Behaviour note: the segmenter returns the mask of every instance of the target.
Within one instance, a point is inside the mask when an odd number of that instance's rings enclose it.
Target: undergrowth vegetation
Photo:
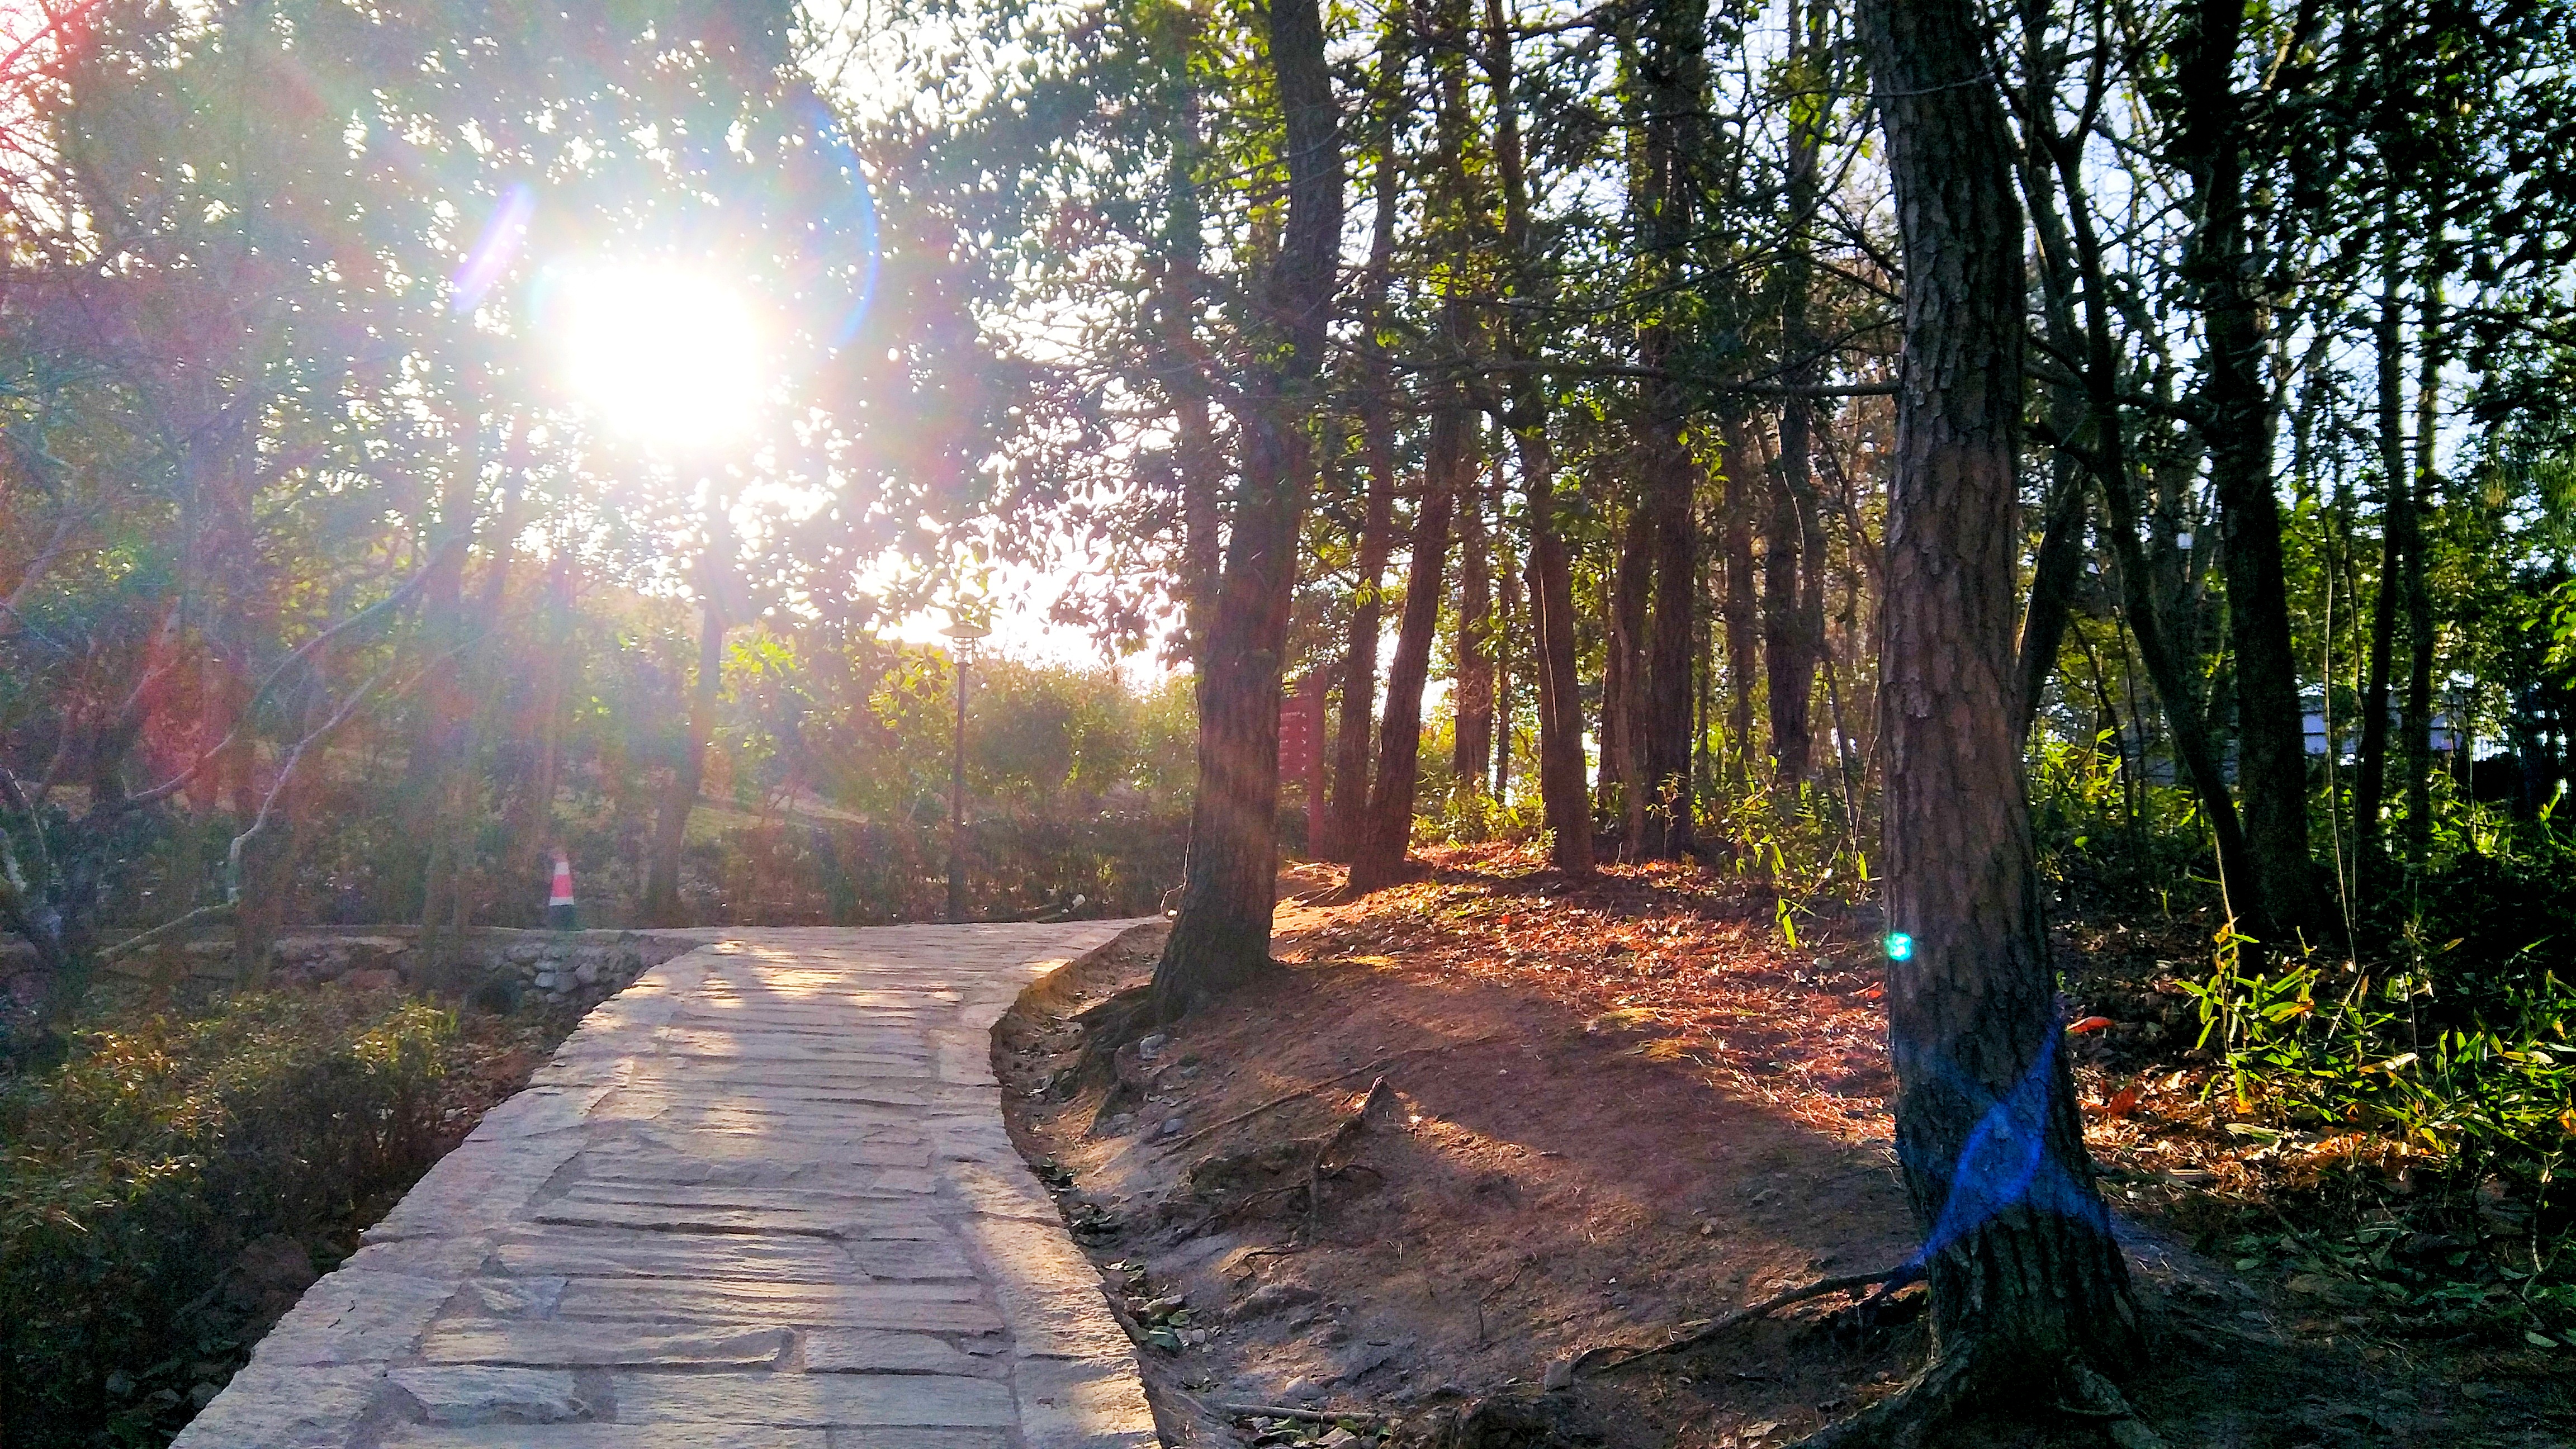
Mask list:
[[[328,989],[322,992],[237,994],[198,1014],[163,1012],[78,1029],[62,1065],[0,1084],[0,1420],[14,1449],[161,1442],[214,1392],[269,1322],[434,1160],[442,1146],[438,1087],[457,1020],[448,1012],[414,1000]]]

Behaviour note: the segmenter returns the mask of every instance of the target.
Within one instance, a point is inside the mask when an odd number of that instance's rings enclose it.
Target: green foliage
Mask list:
[[[1508,802],[1496,800],[1489,791],[1450,789],[1430,800],[1430,810],[1416,818],[1413,839],[1416,845],[1471,844],[1495,840],[1536,841],[1545,829],[1544,805],[1534,790],[1523,790]]]
[[[2088,741],[2069,740],[2045,729],[2039,732],[2026,759],[2036,852],[2041,872],[2066,898],[2113,909],[2171,908],[2177,883],[2200,895],[2208,870],[2206,841],[2197,803],[2188,790],[2144,781],[2121,752],[2115,732],[2104,729]]]
[[[2460,945],[2459,940],[2382,973],[2308,956],[2270,970],[2244,970],[2238,937],[2222,931],[2214,971],[2205,981],[2182,983],[2200,1002],[2201,1046],[2224,1056],[2240,1107],[2285,1126],[2367,1131],[2398,1142],[2430,1178],[2476,1192],[2473,1220],[2502,1242],[2510,1291],[2492,1293],[2422,1260],[2394,1261],[2391,1233],[2335,1241],[2406,1297],[2440,1288],[2445,1324],[2478,1304],[2506,1310],[2505,1321],[2529,1323],[2544,1305],[2556,1304],[2555,1323],[2576,1322],[2576,1285],[2546,1276],[2559,1262],[2571,1215],[2555,1196],[2557,1174],[2576,1140],[2576,988],[2548,969],[2488,983],[2474,998],[2447,1004],[2436,984],[2452,974],[2435,966]],[[2233,1123],[2238,1134],[2282,1136],[2284,1129]]]
[[[1798,941],[1796,921],[1821,899],[1856,905],[1874,889],[1866,843],[1876,837],[1875,821],[1853,822],[1842,798],[1821,782],[1802,782],[1793,796],[1784,799],[1774,780],[1757,767],[1730,790],[1714,784],[1703,798],[1700,826],[1703,838],[1721,848],[1736,877],[1768,888],[1774,895],[1775,924],[1793,948]]]
[[[390,1203],[437,1154],[437,1082],[453,1018],[427,1005],[334,992],[317,995],[240,994],[195,1020],[168,1015],[73,1033],[74,1055],[57,1069],[0,1085],[0,1402],[15,1447],[158,1442],[192,1411],[191,1385],[221,1380],[260,1328],[223,1302],[226,1269],[246,1244],[277,1234],[311,1246],[339,1238]]]

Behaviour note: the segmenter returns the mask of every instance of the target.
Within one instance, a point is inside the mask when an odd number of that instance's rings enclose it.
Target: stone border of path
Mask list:
[[[526,1089],[489,1113],[258,1345],[250,1362],[177,1438],[172,1449],[1098,1449],[1147,1449],[1158,1442],[1131,1345],[1109,1313],[1099,1277],[1009,1138],[991,1062],[991,1028],[1019,999],[1059,991],[1082,962],[1152,920],[1054,925],[697,930],[700,947],[655,967],[590,1013]],[[626,1247],[658,1258],[641,1266],[613,1257]]]

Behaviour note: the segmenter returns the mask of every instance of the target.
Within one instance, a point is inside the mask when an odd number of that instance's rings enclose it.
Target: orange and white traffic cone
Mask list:
[[[564,852],[559,849],[554,853],[552,881],[547,906],[547,924],[549,929],[560,931],[579,930],[570,862]]]

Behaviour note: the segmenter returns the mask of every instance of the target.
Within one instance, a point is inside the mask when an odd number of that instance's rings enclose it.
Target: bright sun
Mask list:
[[[702,450],[736,440],[748,431],[765,390],[761,328],[741,296],[711,277],[676,266],[607,266],[567,272],[560,277],[545,310],[545,329],[557,339],[570,388],[609,427],[653,446],[680,451]]]

